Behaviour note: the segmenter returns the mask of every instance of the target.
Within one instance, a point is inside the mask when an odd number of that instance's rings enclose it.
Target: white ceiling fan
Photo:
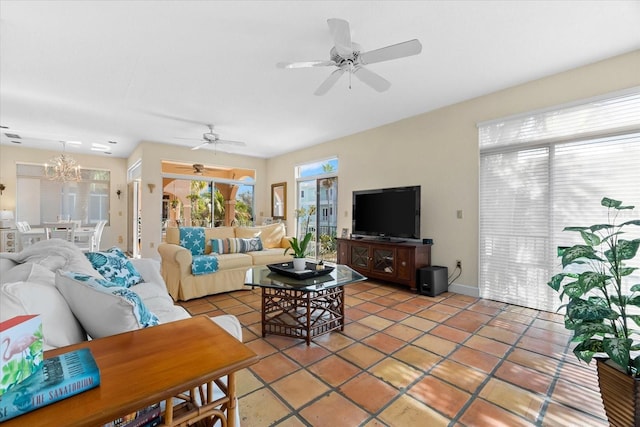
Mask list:
[[[224,144],[238,146],[246,146],[245,142],[220,139],[218,134],[213,132],[213,126],[214,125],[210,124],[206,126],[209,128],[209,132],[205,132],[202,136],[202,140],[203,142],[198,145],[191,148],[191,150],[197,150],[205,146],[213,144],[216,149],[218,144]]]
[[[354,75],[363,82],[379,92],[386,91],[392,84],[379,75],[364,67],[366,65],[418,54],[422,51],[422,44],[416,39],[411,40],[370,51],[362,52],[360,45],[351,41],[350,27],[348,21],[341,19],[333,18],[327,20],[331,34],[334,40],[334,46],[330,51],[330,60],[316,60],[301,62],[281,62],[277,63],[277,68],[302,68],[332,66],[337,68],[329,76],[315,91],[314,95],[323,95],[328,92],[345,72],[349,72],[349,76]]]

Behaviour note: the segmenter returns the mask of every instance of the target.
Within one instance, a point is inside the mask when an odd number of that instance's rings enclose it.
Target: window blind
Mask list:
[[[623,215],[638,218],[640,214],[640,87],[608,97],[485,123],[479,125],[480,162],[480,260],[479,285],[481,297],[553,312],[560,306],[559,296],[546,285],[550,277],[561,270],[560,262],[555,248],[579,243],[579,236],[561,230],[567,226],[589,225],[606,221],[606,209],[600,205],[600,199],[607,196],[638,207],[633,211],[625,211]],[[640,237],[640,231],[635,230],[628,238]],[[640,283],[640,277],[633,283]]]

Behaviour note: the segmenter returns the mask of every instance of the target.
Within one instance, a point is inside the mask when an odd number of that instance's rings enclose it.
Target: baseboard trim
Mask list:
[[[449,285],[448,290],[450,292],[456,293],[477,298],[479,298],[479,288],[462,284],[452,283],[454,284]]]

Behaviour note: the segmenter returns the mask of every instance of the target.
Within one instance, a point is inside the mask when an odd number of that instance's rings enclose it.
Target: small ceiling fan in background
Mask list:
[[[246,146],[245,142],[221,139],[218,134],[213,131],[213,127],[212,123],[207,125],[209,131],[204,133],[200,139],[202,142],[198,145],[191,148],[191,150],[197,150],[208,145],[213,145],[216,149],[218,144],[221,144],[237,146]],[[194,138],[179,138],[182,139],[196,139]]]
[[[168,172],[187,173],[197,175],[202,175],[206,172],[216,171],[216,168],[210,168],[204,165],[205,164],[195,163],[190,165],[170,162],[166,162],[167,167],[166,171]],[[164,166],[163,167],[163,171],[165,171]],[[163,161],[163,165],[165,164]]]
[[[334,41],[334,46],[330,51],[330,60],[314,60],[302,62],[281,62],[277,63],[277,68],[303,68],[333,66],[337,68],[329,76],[315,91],[314,95],[323,95],[329,91],[344,73],[348,72],[349,76],[354,75],[361,81],[380,93],[390,88],[391,83],[379,75],[365,68],[366,65],[419,54],[422,49],[421,43],[416,39],[411,40],[366,52],[362,52],[361,46],[356,43],[352,42],[349,23],[342,19],[333,18],[327,20],[330,31]]]
[[[203,175],[208,173],[215,172],[220,170],[219,168],[211,167],[206,166],[201,163],[195,163],[191,164],[169,161],[162,161],[162,172],[170,173],[197,175]]]

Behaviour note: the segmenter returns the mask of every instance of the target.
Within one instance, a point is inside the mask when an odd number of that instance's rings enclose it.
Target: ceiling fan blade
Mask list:
[[[191,148],[191,150],[197,150],[201,148],[206,145],[210,144],[210,142],[209,141],[205,141],[200,144]]]
[[[334,61],[318,60],[312,60],[314,61],[296,62],[280,62],[276,64],[276,68],[285,68],[289,69],[300,68],[319,67],[328,66],[333,66],[338,65]]]
[[[314,95],[319,96],[323,95],[329,91],[335,84],[340,77],[346,70],[342,68],[339,68],[331,73],[327,79],[318,87],[314,93]]]
[[[359,66],[353,71],[354,75],[358,78],[364,83],[368,85],[374,89],[379,92],[383,92],[387,90],[391,85],[391,83],[379,75],[365,68],[366,67]]]
[[[367,52],[361,53],[359,57],[362,64],[369,64],[415,55],[420,53],[422,49],[422,44],[416,39],[408,41]]]
[[[203,122],[175,115],[154,111],[148,111],[144,110],[143,113],[162,118],[197,125],[206,125]]]
[[[327,20],[330,31],[333,38],[335,47],[337,51],[343,58],[348,59],[353,57],[353,51],[350,30],[349,24],[346,20],[334,18]]]
[[[214,142],[217,143],[230,145],[239,146],[246,146],[246,143],[241,141],[226,140],[222,139],[218,139]]]

